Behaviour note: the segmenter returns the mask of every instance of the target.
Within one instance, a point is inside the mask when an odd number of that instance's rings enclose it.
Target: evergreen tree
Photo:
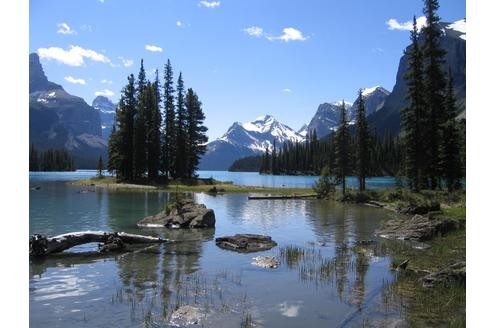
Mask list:
[[[187,177],[191,178],[198,166],[200,158],[206,151],[206,143],[209,139],[206,135],[207,128],[203,124],[205,117],[201,107],[201,103],[196,93],[189,87],[186,94],[185,105],[187,113],[187,138],[186,153],[187,173]]]
[[[449,192],[460,188],[460,180],[463,175],[461,152],[461,138],[458,124],[455,119],[457,111],[455,94],[454,96],[453,80],[450,69],[446,96],[446,121],[443,127],[443,136],[441,146],[441,155],[440,159],[442,176],[445,179]]]
[[[413,29],[411,32],[411,38],[412,44],[409,50],[406,54],[408,59],[409,67],[404,77],[407,82],[408,90],[406,98],[409,105],[401,110],[401,120],[402,130],[404,135],[405,155],[404,167],[406,176],[412,189],[418,191],[425,187],[426,174],[425,176],[426,167],[425,148],[427,143],[424,128],[428,124],[425,109],[425,92],[423,78],[423,58],[418,39],[418,32],[416,18],[414,15],[413,24]]]
[[[116,116],[118,128],[118,133],[119,137],[115,140],[119,142],[116,146],[120,155],[120,159],[118,162],[121,166],[117,168],[118,174],[123,180],[130,180],[134,179],[133,159],[134,151],[133,147],[134,143],[134,123],[136,111],[136,95],[134,75],[132,73],[128,78],[128,83],[122,91],[122,95],[117,108]]]
[[[134,125],[133,142],[133,158],[134,178],[141,178],[146,171],[147,145],[146,135],[147,127],[147,122],[146,118],[147,114],[147,108],[145,92],[146,84],[146,79],[145,70],[143,64],[143,60],[141,60],[141,64],[138,76],[137,87],[137,105]]]
[[[122,149],[121,134],[116,130],[115,125],[113,125],[111,134],[108,143],[108,159],[107,170],[111,175],[115,174],[118,180],[120,178],[120,174],[122,169],[122,155],[121,153]]]
[[[97,167],[98,177],[101,178],[103,177],[104,164],[101,156],[100,155],[97,163]]]
[[[169,59],[165,65],[164,78],[164,91],[163,95],[164,101],[164,126],[162,158],[161,168],[165,175],[167,177],[174,174],[173,169],[175,160],[174,156],[176,149],[176,130],[175,123],[176,115],[174,101],[173,72],[173,70]]]
[[[151,182],[157,178],[160,164],[160,152],[161,148],[160,139],[161,114],[160,109],[160,103],[161,99],[159,81],[158,70],[155,71],[155,80],[153,84],[148,84],[146,90],[146,106],[148,115],[147,116],[147,148],[147,164],[148,178]]]
[[[271,163],[270,168],[271,174],[278,174],[278,170],[277,155],[276,143],[276,139],[273,139],[272,149],[271,158]]]
[[[345,196],[346,188],[346,183],[345,178],[350,172],[350,163],[349,159],[350,151],[349,153],[350,145],[350,135],[348,127],[348,122],[346,112],[345,103],[343,100],[340,112],[340,120],[339,127],[336,133],[335,138],[335,146],[336,168],[336,172],[338,177],[342,184],[343,193]]]
[[[442,69],[444,61],[445,52],[440,46],[439,42],[442,32],[440,25],[440,18],[437,14],[439,7],[438,0],[424,0],[424,7],[423,11],[426,17],[426,25],[423,29],[424,38],[423,51],[425,66],[425,100],[428,122],[427,132],[428,148],[427,154],[428,164],[427,168],[430,182],[430,186],[433,190],[437,188],[439,179],[441,174],[440,169],[440,152],[441,128],[445,118],[445,98],[444,93],[446,85],[446,81],[445,74]]]
[[[176,109],[177,113],[175,127],[176,125],[176,141],[177,147],[175,157],[175,177],[185,177],[187,170],[186,156],[187,133],[186,129],[187,119],[187,114],[185,106],[184,84],[182,76],[182,73],[179,73],[179,77],[177,83]]]
[[[356,163],[357,175],[359,183],[359,190],[364,192],[365,188],[365,179],[368,174],[369,170],[370,160],[370,139],[365,109],[364,101],[362,93],[362,90],[359,90],[358,100],[357,117],[357,123],[356,121],[357,130],[356,134],[357,140],[357,146]]]

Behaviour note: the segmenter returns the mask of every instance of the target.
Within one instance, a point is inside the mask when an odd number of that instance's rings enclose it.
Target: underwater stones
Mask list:
[[[270,249],[278,244],[269,236],[260,235],[254,234],[237,234],[233,236],[220,237],[215,239],[216,245],[221,248],[239,252],[254,252],[266,250]]]
[[[280,263],[279,262],[275,257],[271,256],[258,256],[253,258],[254,261],[250,264],[264,268],[276,268],[278,267]]]

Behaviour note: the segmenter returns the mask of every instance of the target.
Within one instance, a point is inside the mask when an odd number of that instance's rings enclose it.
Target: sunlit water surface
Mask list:
[[[83,189],[60,180],[79,179],[94,175],[94,171],[68,173],[30,174],[30,187],[40,186],[39,190],[30,188],[30,234],[38,233],[52,235],[81,230],[122,231],[159,236],[175,240],[177,243],[152,246],[141,252],[95,258],[91,256],[70,256],[30,262],[30,327],[169,327],[171,311],[182,305],[189,304],[201,309],[203,316],[200,324],[209,327],[237,327],[250,322],[259,327],[336,327],[387,326],[401,321],[401,314],[395,307],[386,305],[381,292],[395,278],[389,268],[390,259],[377,251],[376,246],[355,246],[355,241],[375,239],[373,232],[390,213],[381,209],[312,200],[247,200],[247,194],[230,194],[215,196],[200,193],[187,196],[215,210],[216,229],[193,230],[137,229],[136,222],[141,218],[159,212],[175,195],[161,192],[114,192],[99,188]],[[235,233],[253,233],[270,235],[279,245],[271,250],[250,254],[241,254],[220,249],[215,245],[214,238]],[[251,265],[252,258],[259,255],[272,255],[282,260],[278,269],[263,269]],[[304,254],[286,257],[288,249],[304,250]],[[94,250],[96,245],[77,246],[76,252]],[[285,180],[284,185],[297,184],[301,182]]]

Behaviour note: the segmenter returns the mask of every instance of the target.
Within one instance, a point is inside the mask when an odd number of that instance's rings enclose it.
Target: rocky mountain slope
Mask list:
[[[100,113],[89,105],[81,98],[69,94],[58,84],[48,81],[36,53],[32,53],[29,57],[29,140],[38,149],[42,150],[50,148],[65,149],[74,157],[76,168],[95,168],[98,156],[107,157],[107,142],[102,138]]]

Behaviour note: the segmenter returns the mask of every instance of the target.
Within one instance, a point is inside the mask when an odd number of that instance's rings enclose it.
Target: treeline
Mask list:
[[[147,179],[155,182],[160,176],[176,178],[193,178],[201,156],[206,150],[205,144],[208,139],[206,135],[207,128],[203,124],[205,117],[197,94],[190,88],[186,90],[181,72],[175,87],[172,67],[169,60],[165,64],[163,90],[160,85],[158,70],[155,71],[155,77],[153,82],[147,80],[142,59],[137,81],[132,73],[128,78],[128,84],[123,88],[121,98],[116,110],[116,122],[109,140],[109,152],[108,169],[111,173],[115,173],[120,180],[134,180]]]
[[[75,171],[74,160],[70,154],[64,149],[60,150],[58,149],[49,149],[45,151],[38,151],[32,143],[30,146],[29,166],[29,170],[34,172],[37,171]]]
[[[260,170],[261,165],[262,161],[262,156],[249,156],[237,160],[233,162],[233,164],[229,167],[228,171],[235,172],[259,172]]]
[[[330,175],[336,178],[331,183],[342,183],[345,195],[345,177],[349,175],[358,176],[359,190],[365,190],[365,178],[373,175],[390,174],[407,183],[410,188],[416,191],[427,189],[435,190],[445,185],[449,191],[461,188],[461,180],[465,175],[465,128],[462,122],[456,120],[457,109],[452,77],[449,69],[447,74],[443,66],[446,52],[440,47],[439,39],[442,33],[438,11],[439,5],[437,0],[424,0],[424,13],[426,17],[426,24],[423,29],[424,41],[419,44],[419,34],[415,16],[411,36],[412,45],[406,53],[408,60],[408,69],[404,77],[407,82],[408,90],[406,98],[408,105],[401,109],[401,132],[398,138],[385,137],[380,139],[370,133],[366,119],[362,94],[359,90],[357,118],[352,136],[344,104],[342,103],[339,128],[331,134],[330,141],[318,141],[314,132],[311,133],[305,143],[286,143],[278,150],[274,141],[271,154],[267,149],[263,157],[260,172],[275,174],[316,174],[323,171],[327,180]]]
[[[276,153],[266,150],[264,155],[258,156],[259,162],[257,169],[260,173],[271,174],[302,175],[319,175],[324,167],[328,166],[331,171],[335,171],[336,164],[335,143],[335,132],[331,133],[329,137],[325,139],[316,139],[315,132],[309,134],[308,138],[303,142],[286,142],[277,149]],[[391,135],[387,135],[381,138],[374,135],[370,135],[370,158],[367,171],[368,176],[378,176],[389,175],[394,176],[399,172],[402,153],[401,149],[400,138]],[[356,174],[357,167],[356,164],[357,139],[354,135],[350,141],[349,145],[350,161],[350,168],[351,174]],[[239,160],[233,163],[240,167],[250,169],[252,168],[250,164],[256,164],[256,161],[248,157]]]

